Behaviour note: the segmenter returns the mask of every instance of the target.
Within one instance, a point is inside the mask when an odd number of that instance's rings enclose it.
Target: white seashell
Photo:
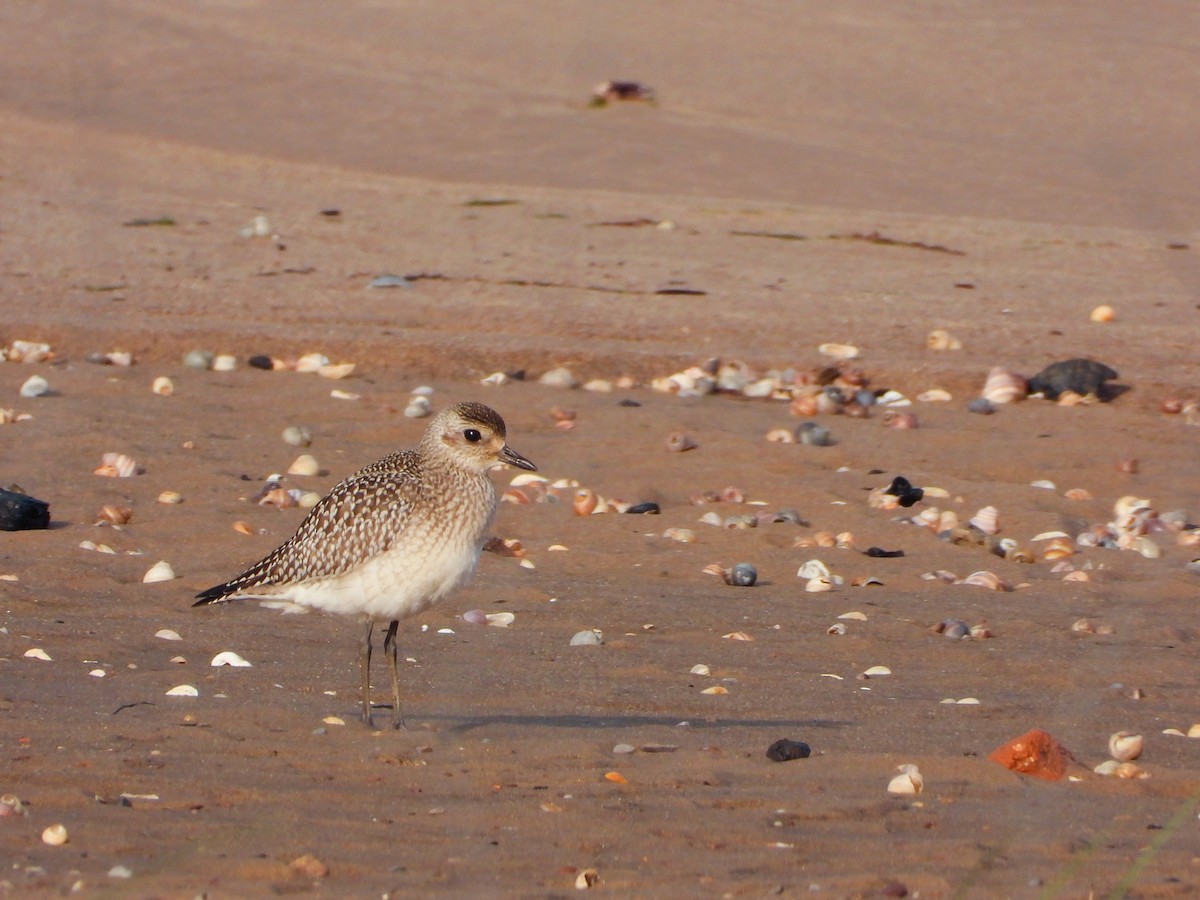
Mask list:
[[[990,370],[981,393],[982,397],[996,404],[1002,404],[1022,400],[1027,396],[1028,388],[1025,378],[1004,368],[997,367]]]
[[[1069,539],[1070,536],[1066,533],[1062,531],[1049,531],[1040,533],[1032,538],[1031,537],[1031,542],[1038,542],[1046,540],[1061,539]]]
[[[864,613],[857,611],[851,611],[838,616],[837,619],[847,620],[866,621],[867,617]]]
[[[314,373],[323,367],[329,365],[330,361],[327,357],[319,353],[310,353],[297,360],[295,367],[295,371],[302,373]]]
[[[806,592],[827,592],[832,590],[834,585],[831,579],[826,577],[817,577],[808,580],[805,585]]]
[[[614,386],[611,381],[604,379],[594,379],[587,382],[583,385],[583,390],[593,392],[609,393],[614,390]]]
[[[507,627],[515,622],[515,614],[508,612],[486,614],[486,621],[488,625],[499,627]]]
[[[165,376],[158,376],[152,384],[151,389],[154,394],[162,396],[171,396],[174,391],[174,385],[171,379]]]
[[[1113,759],[1124,762],[1136,759],[1141,755],[1144,747],[1144,739],[1142,735],[1122,731],[1113,734],[1109,739],[1108,748]]]
[[[453,629],[446,627],[437,629],[437,634],[452,635],[457,634]]]
[[[934,388],[923,392],[916,397],[917,401],[922,402],[942,402],[951,400],[952,396],[948,391]]]
[[[697,521],[702,524],[711,525],[720,527],[723,523],[724,520],[720,514],[714,511],[708,511]]]
[[[859,354],[859,349],[855,346],[850,344],[830,343],[824,343],[818,346],[818,352],[822,355],[839,360],[848,360],[858,358]]]
[[[237,667],[250,667],[253,665],[234,651],[222,651],[212,658],[210,665],[214,667],[226,666]]]
[[[68,833],[66,827],[61,824],[54,824],[45,828],[42,833],[41,838],[44,843],[50,846],[62,846],[68,842]]]
[[[876,398],[876,405],[897,408],[911,406],[911,401],[901,393],[895,390],[887,390]]]
[[[704,664],[695,664],[690,670],[690,674],[703,676],[707,676],[711,675],[710,667]]]
[[[597,646],[603,644],[602,633],[599,629],[589,629],[575,633],[570,640],[570,646]]]
[[[968,697],[957,700],[957,705],[980,705],[979,699],[972,697]]]
[[[50,386],[48,381],[43,377],[39,375],[33,375],[24,382],[19,390],[20,396],[24,398],[34,398],[44,396],[50,392]]]
[[[164,628],[156,632],[154,636],[157,638],[170,641],[181,641],[182,639],[178,632],[171,629]]]
[[[335,399],[354,401],[361,399],[361,395],[351,392],[344,391],[339,389],[335,389],[330,392],[330,396]]]
[[[345,720],[337,716],[327,716],[322,719],[323,724],[338,726],[345,726]]]
[[[289,468],[287,474],[301,476],[315,476],[320,474],[320,467],[318,461],[312,456],[308,454],[303,454],[295,459]]]
[[[840,623],[835,623],[827,628],[827,634],[838,636],[846,634],[847,630],[847,626],[843,623],[839,622]]]
[[[423,418],[429,416],[432,411],[432,402],[427,396],[419,395],[413,395],[410,399],[404,411],[404,415],[409,418]]]
[[[48,361],[53,355],[49,344],[22,340],[13,341],[7,349],[7,361],[12,362],[19,362],[34,363]],[[0,350],[0,360],[6,355]]]
[[[549,481],[546,477],[532,473],[525,472],[514,476],[510,482],[510,486],[519,487],[535,483],[540,484],[545,484]]]
[[[823,562],[818,559],[813,559],[802,564],[797,573],[797,577],[802,579],[809,580],[816,578],[829,578],[831,573],[827,566]]]
[[[342,364],[327,364],[319,367],[316,371],[319,376],[333,380],[340,380],[349,377],[355,370],[357,364],[351,363],[344,363]]]
[[[998,519],[998,510],[993,506],[987,506],[982,508],[973,516],[969,520],[969,524],[989,535],[993,535],[997,534],[999,530]]]
[[[45,661],[52,661],[52,659],[46,651],[40,648],[31,648],[22,655],[26,658],[35,659]]]
[[[870,667],[861,674],[868,677],[885,676],[891,675],[892,671],[887,666],[879,665]]]
[[[575,888],[579,890],[586,890],[596,885],[600,879],[596,868],[587,868],[580,872],[575,879]]]
[[[701,690],[700,693],[708,695],[716,695],[729,694],[728,689],[723,686],[715,685]]]
[[[158,495],[157,502],[164,505],[176,505],[183,502],[183,498],[181,494],[175,491],[165,490]]]
[[[1136,497],[1131,495],[1127,495],[1118,499],[1114,505],[1114,516],[1119,520],[1127,519],[1131,517],[1140,510],[1147,510],[1153,508],[1150,500]]]
[[[480,383],[489,386],[500,386],[508,384],[511,380],[507,374],[498,371],[487,376],[481,379]]]
[[[536,569],[536,565],[532,559],[524,558],[519,561],[518,565],[523,568],[530,569]]]
[[[143,583],[153,583],[169,581],[175,579],[176,575],[170,564],[165,561],[159,561],[146,572],[142,579]]]
[[[915,764],[905,764],[898,767],[900,774],[892,778],[888,785],[887,791],[892,794],[905,795],[919,794],[923,789],[923,778]]]
[[[140,467],[134,459],[125,454],[109,452],[102,455],[101,464],[94,472],[94,474],[110,477],[131,477],[139,473]]]
[[[101,678],[106,677],[107,673],[104,669],[96,668],[97,669],[90,670],[88,674],[93,677]]]
[[[1187,732],[1187,738],[1200,738],[1200,723],[1191,725]]]
[[[662,536],[669,539],[684,543],[694,542],[695,538],[695,532],[689,529],[672,527],[665,530]]]
[[[571,389],[575,388],[579,386],[579,381],[570,370],[564,367],[559,367],[550,370],[542,374],[538,380],[540,384],[556,387]]]
[[[994,573],[987,571],[979,571],[969,575],[958,583],[984,587],[992,590],[1003,591],[1008,590],[1008,586]]]
[[[199,697],[199,692],[194,686],[186,684],[182,684],[174,687],[166,692],[165,696],[190,697]]]
[[[214,357],[211,367],[212,371],[223,372],[229,372],[234,371],[237,367],[237,361],[235,357],[229,354],[222,354]]]
[[[1161,548],[1150,538],[1146,536],[1140,536],[1133,541],[1131,548],[1144,557],[1150,559],[1156,559],[1161,557],[1162,553]]]
[[[962,348],[962,342],[944,329],[936,329],[927,336],[927,348],[935,350],[958,350]]]

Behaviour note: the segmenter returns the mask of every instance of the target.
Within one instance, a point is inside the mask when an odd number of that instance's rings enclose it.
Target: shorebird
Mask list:
[[[487,472],[504,464],[533,471],[536,465],[506,445],[505,422],[495,411],[480,403],[462,402],[435,415],[416,448],[393,453],[344,479],[314,506],[292,537],[236,578],[198,593],[195,606],[238,599],[275,599],[336,613],[361,615],[366,622],[359,653],[362,720],[372,727],[369,673],[375,623],[389,621],[383,647],[389,659],[393,698],[393,727],[402,728],[396,636],[400,620],[426,610],[464,582],[473,572],[496,509],[495,490]]]

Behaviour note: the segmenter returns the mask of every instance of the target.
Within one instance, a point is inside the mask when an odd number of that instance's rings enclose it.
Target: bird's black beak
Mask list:
[[[537,471],[536,465],[507,445],[505,445],[500,454],[500,458],[503,463],[522,469],[530,471]]]

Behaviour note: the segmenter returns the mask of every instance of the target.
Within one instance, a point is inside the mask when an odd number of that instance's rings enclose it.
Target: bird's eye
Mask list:
[[[482,440],[481,432],[476,429],[470,428],[472,429],[466,429],[463,433],[464,438],[469,442],[473,443],[477,443]]]

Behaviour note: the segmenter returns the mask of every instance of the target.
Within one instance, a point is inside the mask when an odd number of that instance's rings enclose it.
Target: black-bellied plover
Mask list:
[[[334,487],[308,514],[293,537],[236,578],[199,593],[195,606],[237,599],[279,599],[336,613],[361,615],[366,619],[359,659],[362,684],[362,720],[372,726],[369,675],[374,623],[389,621],[383,648],[389,659],[393,698],[393,726],[402,727],[396,637],[400,620],[426,610],[464,582],[473,572],[496,509],[496,494],[487,472],[504,464],[535,471],[535,465],[507,445],[505,422],[495,411],[480,403],[462,402],[435,415],[416,449],[398,451],[360,470]]]

